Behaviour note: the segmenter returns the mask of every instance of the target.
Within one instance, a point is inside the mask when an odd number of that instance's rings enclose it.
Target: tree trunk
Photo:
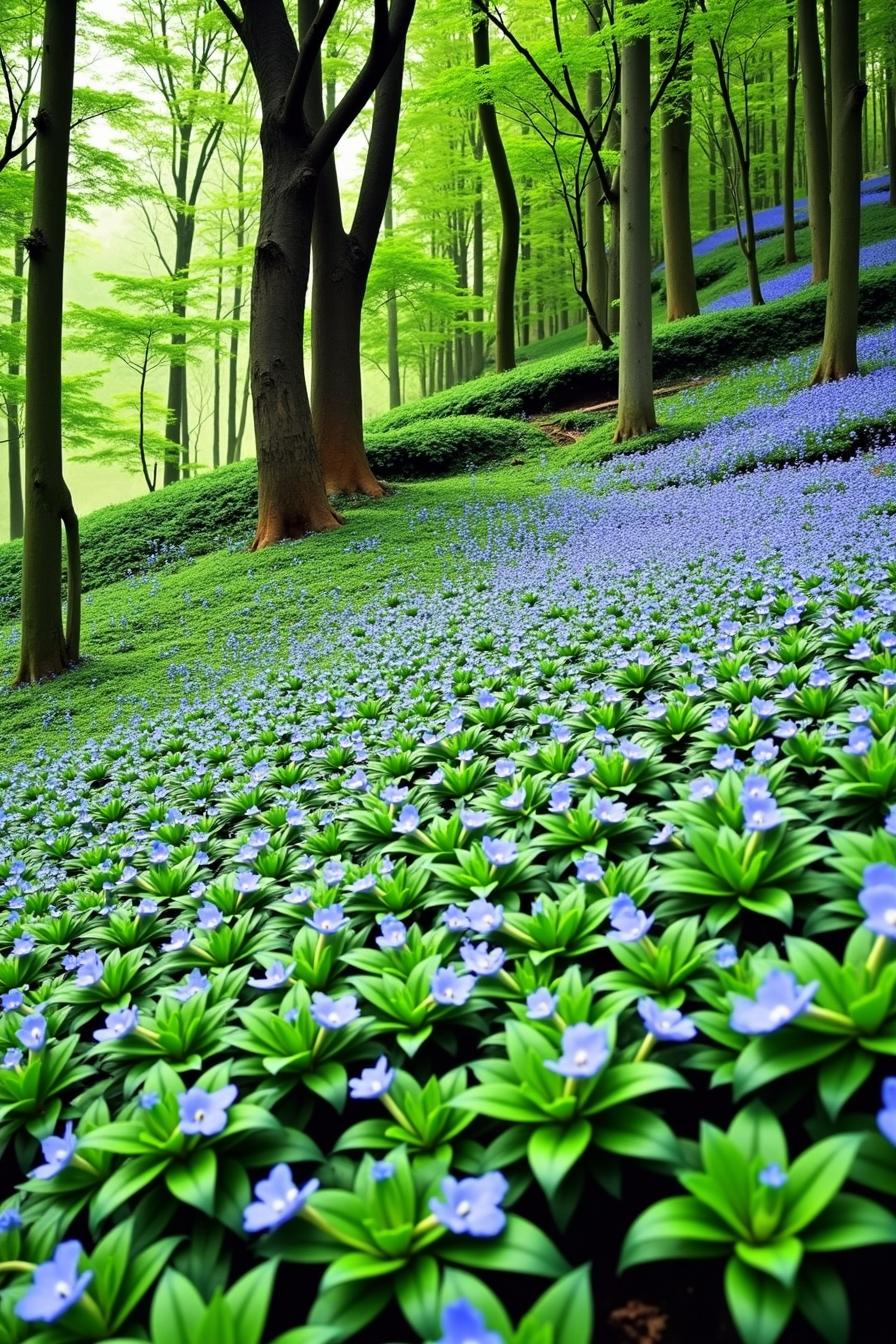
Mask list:
[[[827,133],[828,163],[832,158],[832,144],[833,122],[832,97],[833,83],[832,69],[831,0],[822,0],[824,43],[824,71],[825,113]]]
[[[894,87],[894,70],[892,64],[887,69],[886,88],[886,139],[887,161],[889,168],[889,202],[890,206],[896,206],[896,87]]]
[[[624,44],[621,57],[622,103],[620,173],[620,313],[618,414],[614,442],[620,442],[646,434],[656,427],[653,391],[652,352],[652,305],[650,251],[650,38],[646,35]]]
[[[789,15],[787,29],[787,66],[783,182],[784,262],[796,262],[794,165],[796,130],[796,90],[798,74],[795,45],[793,17]]]
[[[857,372],[859,257],[861,218],[860,185],[861,180],[862,108],[867,88],[859,77],[859,21],[857,0],[833,0],[831,17],[833,138],[832,146],[831,198],[832,228],[825,328],[821,353],[813,378],[814,383],[836,380]]]
[[[480,129],[479,134],[475,136],[473,145],[474,157],[478,165],[475,179],[472,218],[472,244],[473,262],[472,287],[476,299],[472,313],[474,326],[471,345],[471,377],[480,377],[485,367],[485,346],[483,325],[485,318],[482,298],[484,291],[484,227],[483,188],[481,168],[484,146]]]
[[[827,278],[831,231],[830,168],[828,149],[828,134],[822,61],[817,22],[816,0],[797,0],[796,8],[799,61],[802,79],[803,103],[808,184],[809,224],[812,260],[812,282],[818,282]]]
[[[402,401],[401,374],[399,352],[398,311],[397,295],[393,289],[387,293],[386,307],[387,327],[387,354],[390,410],[400,406]],[[394,227],[393,216],[392,189],[390,185],[385,212],[385,236],[391,236]]]
[[[520,209],[493,102],[483,101],[479,103],[479,116],[485,149],[489,159],[499,201],[502,223],[495,306],[495,368],[499,372],[515,368],[515,289],[520,240]],[[484,13],[475,13],[473,17],[474,62],[477,69],[488,67],[490,63],[489,21]]]
[[[220,326],[223,310],[223,260],[224,242],[223,213],[219,221],[218,254],[218,263],[216,281],[216,291],[215,314],[216,326],[213,351],[213,415],[212,460],[213,469],[219,467],[221,458],[221,406],[221,343]]]
[[[776,205],[782,201],[781,174],[781,163],[779,151],[778,117],[775,82],[775,57],[770,50],[768,64],[770,128],[770,148],[772,168],[772,199],[771,204]]]
[[[708,174],[709,178],[707,210],[708,216],[708,232],[715,232],[717,225],[718,202],[717,193],[717,173],[715,127],[715,114],[713,104],[713,91],[711,83],[707,93],[708,109],[707,113],[710,131],[708,143]]]
[[[608,273],[604,209],[604,195],[597,169],[592,161],[587,178],[585,192],[586,238],[589,300],[605,333],[608,328],[607,299]],[[598,69],[589,74],[587,90],[589,114],[596,116],[603,102],[602,85],[602,72]],[[601,344],[600,333],[589,311],[587,317],[587,341],[588,345]],[[588,28],[590,35],[598,31],[599,22],[589,9]]]
[[[237,433],[237,413],[240,336],[238,324],[241,320],[243,303],[243,263],[239,258],[234,279],[231,316],[233,325],[231,329],[229,347],[227,435],[226,460],[231,463],[239,459],[239,439],[242,435]],[[245,161],[241,154],[238,165],[237,188],[238,195],[237,224],[235,239],[237,257],[241,258],[246,239],[246,212],[243,201]],[[245,421],[245,407],[246,399],[244,394],[243,401],[243,424]]]
[[[660,135],[660,164],[662,207],[663,247],[665,261],[666,313],[668,322],[699,314],[691,235],[689,154],[691,130],[691,47],[682,53],[677,75],[667,91]]]
[[[163,475],[163,484],[168,485],[179,479],[182,465],[189,466],[189,457],[184,455],[183,410],[186,400],[187,371],[183,353],[186,337],[183,330],[176,330],[171,337],[172,354],[169,370],[165,435],[170,445],[166,452]],[[183,322],[187,309],[186,292],[196,219],[178,213],[175,226],[176,231],[174,276],[182,283],[172,305],[172,314]],[[179,196],[180,209],[185,210],[186,206]]]
[[[607,329],[610,334],[617,334],[620,329],[620,313],[619,309],[620,289],[620,176],[618,166],[614,172],[612,182],[612,193],[609,201],[610,233],[610,245],[608,251],[608,318]],[[620,119],[618,113],[613,113],[607,137],[607,148],[614,151],[620,150]]]
[[[26,244],[29,260],[26,337],[25,529],[23,549],[21,657],[17,681],[23,684],[58,674],[78,661],[80,633],[80,562],[77,519],[63,474],[61,406],[63,291],[68,169],[76,26],[76,0],[45,0],[40,100],[36,118],[35,163],[32,226]],[[65,526],[68,558],[68,604],[65,634],[61,618],[62,578],[60,523]]]
[[[23,507],[21,459],[21,408],[18,400],[12,390],[5,397],[7,435],[10,539],[16,539],[23,535],[24,516]],[[17,237],[14,249],[13,293],[10,310],[11,336],[14,351],[17,351],[21,337],[21,324],[23,305],[24,263],[24,249],[21,238]],[[8,370],[11,380],[17,379],[22,371],[18,352],[9,358]],[[21,233],[24,226],[24,220],[16,229],[17,235]]]
[[[306,164],[302,145],[268,115],[263,117],[261,139],[264,164],[259,231],[255,252],[251,291],[250,364],[258,475],[258,523],[252,550],[341,525],[328,503],[314,433],[305,375],[303,343],[316,181]]]

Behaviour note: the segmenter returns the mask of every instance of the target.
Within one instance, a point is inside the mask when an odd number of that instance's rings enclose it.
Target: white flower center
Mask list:
[[[769,1015],[769,1021],[776,1023],[782,1023],[787,1021],[792,1013],[790,1009],[787,1005],[779,1004],[770,1010]]]
[[[460,1201],[456,1207],[456,1212],[459,1216],[464,1217],[468,1215],[471,1211],[472,1206],[470,1202],[466,1200]]]
[[[573,1059],[574,1064],[578,1067],[583,1067],[587,1065],[589,1056],[587,1050],[581,1049],[574,1054]]]
[[[60,1300],[66,1300],[70,1297],[72,1289],[70,1284],[64,1281],[58,1281],[55,1285],[54,1289],[57,1296]]]
[[[891,927],[896,927],[896,905],[886,910],[883,917],[884,923]]]

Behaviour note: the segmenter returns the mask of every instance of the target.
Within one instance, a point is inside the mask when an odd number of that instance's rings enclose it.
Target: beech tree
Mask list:
[[[80,558],[78,521],[63,473],[62,440],[62,320],[70,132],[72,112],[77,0],[45,0],[40,89],[34,124],[34,187],[31,229],[24,242],[29,262],[26,349],[26,421],[24,487],[25,516],[23,550],[21,655],[17,681],[23,684],[58,674],[78,661],[80,640]],[[65,529],[67,544],[67,621],[63,631],[61,608],[62,595],[61,524]]]
[[[812,281],[817,282],[827,279],[828,271],[831,227],[830,172],[824,78],[818,27],[817,0],[796,0],[797,36],[802,89],[808,188],[809,224],[812,260]]]
[[[224,0],[217,1],[245,48],[257,82],[261,108],[261,145],[263,169],[259,230],[253,267],[249,345],[259,492],[258,522],[253,549],[341,525],[329,504],[314,433],[305,372],[303,340],[317,184],[329,158],[380,83],[405,38],[416,0],[374,0],[374,16],[367,59],[334,108],[316,128],[309,121],[306,102],[324,40],[339,8],[340,0],[322,0],[318,13],[298,42],[283,0],[244,0],[241,16]]]

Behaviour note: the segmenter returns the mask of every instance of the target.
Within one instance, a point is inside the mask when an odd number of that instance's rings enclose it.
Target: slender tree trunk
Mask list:
[[[189,469],[189,447],[185,451],[182,419],[186,396],[187,371],[183,353],[186,338],[184,330],[176,330],[171,337],[172,354],[169,369],[165,435],[171,445],[167,450],[163,473],[163,484],[167,485],[180,479],[182,465]],[[182,322],[186,318],[187,304],[186,293],[195,227],[195,219],[185,214],[185,186],[182,200],[179,187],[178,203],[183,212],[177,215],[176,224],[175,257],[174,274],[180,282],[172,307],[173,315]],[[187,138],[187,156],[189,143]]]
[[[894,69],[892,64],[888,67],[886,81],[886,143],[887,161],[889,169],[889,202],[890,206],[896,206],[896,82],[894,82]]]
[[[246,240],[246,211],[242,201],[244,186],[245,161],[241,155],[238,163],[237,188],[239,199],[235,240],[238,259],[234,280],[231,315],[232,323],[229,344],[227,438],[226,459],[228,463],[238,460],[237,411],[240,334],[238,325],[242,318],[243,296],[243,272],[242,253]],[[243,396],[243,417],[244,421],[246,400]]]
[[[16,539],[23,535],[24,517],[22,487],[21,450],[21,405],[12,389],[5,397],[7,436],[10,539]],[[18,379],[22,370],[18,351],[21,338],[21,324],[23,305],[24,265],[24,248],[20,237],[25,223],[20,217],[16,227],[17,238],[14,249],[13,292],[10,310],[11,337],[15,353],[9,358],[8,371],[11,380]]]
[[[713,102],[713,89],[711,83],[707,92],[708,109],[707,113],[710,131],[708,146],[708,231],[713,232],[717,229],[718,219],[717,174],[715,130],[715,114]]]
[[[212,461],[213,468],[219,468],[221,457],[221,364],[222,360],[220,326],[223,310],[223,266],[224,234],[222,214],[219,223],[218,252],[215,311],[216,327],[213,354],[213,416]]]
[[[587,178],[585,192],[586,237],[589,300],[605,333],[608,327],[607,302],[608,274],[604,210],[604,195],[597,169],[592,161]],[[589,113],[596,116],[603,102],[602,72],[598,69],[589,74],[587,91]],[[587,317],[587,341],[588,345],[601,344],[601,335],[589,311]],[[589,8],[588,19],[589,34],[597,33],[599,26],[598,19]]]
[[[745,117],[745,125],[742,131],[732,100],[730,85],[721,48],[715,40],[711,38],[710,43],[714,58],[720,91],[736,158],[744,216],[745,236],[741,232],[739,220],[737,226],[739,244],[745,260],[752,305],[757,306],[764,304],[760,283],[756,250],[755,222],[751,176],[751,125],[749,115]]]
[[[828,126],[825,108],[825,92],[822,60],[817,21],[816,0],[797,0],[796,7],[799,60],[802,79],[805,138],[808,182],[809,224],[812,259],[812,282],[818,282],[827,278],[831,230],[830,172],[828,148]]]
[[[303,343],[316,183],[314,176],[304,165],[304,151],[295,137],[265,114],[261,134],[264,162],[259,233],[255,251],[251,292],[250,357],[256,448],[259,473],[258,523],[253,550],[279,541],[339,527],[339,520],[328,504],[314,432],[305,375]]]
[[[830,165],[832,157],[832,142],[833,122],[832,99],[833,82],[832,65],[831,0],[823,0],[822,4],[824,43],[824,75],[825,109],[827,133],[828,161]]]
[[[618,166],[613,174],[611,196],[608,203],[610,223],[610,245],[608,251],[608,318],[607,329],[610,334],[617,334],[620,329],[620,258],[621,250],[620,227],[620,176]],[[620,118],[618,112],[613,113],[607,137],[607,148],[613,151],[620,151]]]
[[[80,636],[80,557],[77,519],[63,474],[61,406],[63,292],[68,170],[76,27],[76,0],[46,0],[42,49],[41,88],[37,115],[32,226],[25,244],[29,259],[26,337],[25,525],[23,551],[21,657],[17,681],[24,684],[58,674],[78,661]],[[66,630],[61,623],[62,577],[60,523],[65,527],[68,564],[68,597]]]
[[[792,14],[787,21],[787,68],[783,179],[784,262],[796,262],[794,166],[796,129],[796,96],[798,72],[795,45],[794,24]]]
[[[831,184],[832,228],[825,329],[821,353],[813,378],[814,383],[836,380],[857,372],[857,344],[861,210],[860,195],[862,139],[862,108],[867,89],[859,75],[859,20],[857,0],[832,0],[831,14],[833,139]]]
[[[692,47],[688,47],[682,54],[676,78],[671,82],[666,96],[660,135],[660,165],[662,204],[663,248],[665,261],[666,311],[669,322],[699,313],[691,234],[690,200],[691,72]]]
[[[770,123],[770,148],[772,167],[772,204],[776,205],[782,201],[781,165],[779,149],[778,118],[775,79],[775,60],[774,56],[770,50],[768,63],[769,101]]]
[[[622,101],[620,173],[620,313],[618,414],[614,442],[620,442],[646,434],[656,426],[653,391],[652,350],[652,307],[650,251],[650,38],[646,35],[623,44],[621,61]]]
[[[479,166],[475,178],[473,209],[472,213],[473,291],[477,298],[472,313],[474,325],[471,350],[471,377],[478,377],[483,373],[485,362],[485,346],[483,325],[485,317],[482,298],[484,291],[484,233],[483,188],[481,168],[484,147],[481,132],[474,139],[474,154]]]
[[[402,401],[401,375],[399,351],[398,312],[397,294],[393,289],[387,293],[386,306],[387,328],[387,354],[390,410],[398,407]],[[394,227],[393,212],[392,189],[390,185],[385,211],[385,233],[387,237],[392,235]]]
[[[495,365],[498,373],[515,367],[515,291],[520,239],[520,209],[493,102],[479,102],[479,116],[485,149],[489,159],[499,201],[502,223],[495,308]],[[489,23],[485,13],[475,12],[473,18],[474,63],[477,69],[488,67],[490,63]]]

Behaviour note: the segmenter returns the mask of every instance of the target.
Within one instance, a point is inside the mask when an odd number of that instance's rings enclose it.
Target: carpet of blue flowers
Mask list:
[[[0,1342],[88,1339],[301,1344],[410,1338],[453,1344],[580,1344],[591,1336],[593,1263],[614,1243],[623,1290],[628,1270],[679,1259],[717,1285],[744,1344],[770,1344],[797,1327],[835,1344],[851,1339],[849,1296],[873,1247],[896,1242],[896,450],[880,445],[846,459],[768,464],[791,423],[817,445],[848,409],[894,410],[893,364],[689,441],[634,455],[501,509],[469,505],[437,591],[418,595],[411,575],[394,575],[370,609],[295,640],[291,657],[159,722],[124,726],[115,739],[13,768],[3,779],[0,1127],[6,1187],[0,1211]],[[867,338],[885,362],[893,333]]]

